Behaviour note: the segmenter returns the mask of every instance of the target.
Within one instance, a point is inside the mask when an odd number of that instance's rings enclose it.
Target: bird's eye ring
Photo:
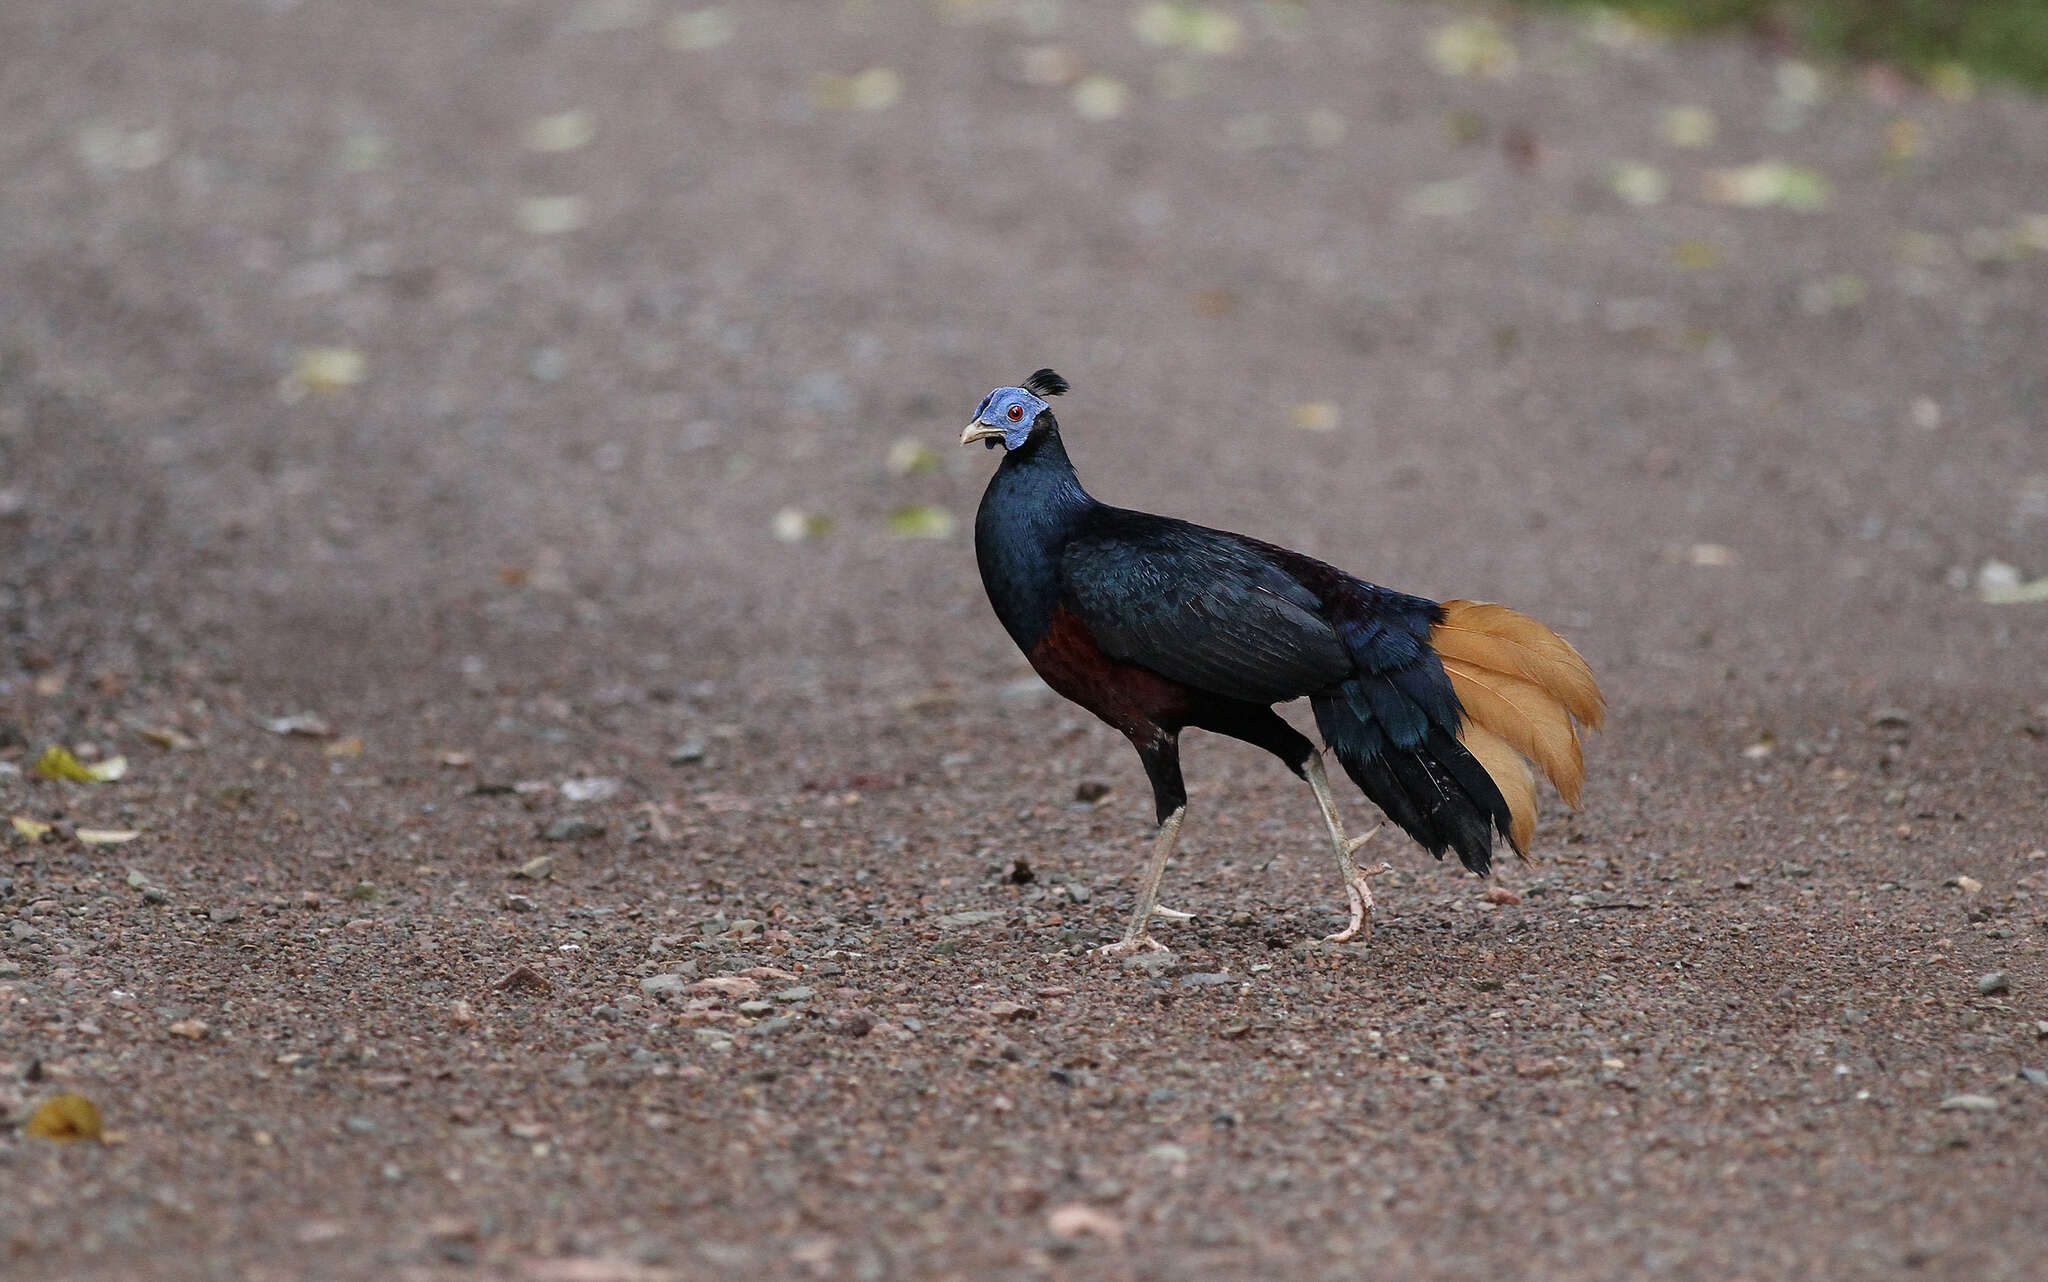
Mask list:
[[[1011,421],[1020,421],[1023,415],[1023,410],[1021,405],[1013,404],[1008,408],[1007,415]]]

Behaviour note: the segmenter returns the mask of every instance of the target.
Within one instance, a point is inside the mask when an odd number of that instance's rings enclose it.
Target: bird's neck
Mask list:
[[[1084,490],[1055,427],[1035,434],[1025,445],[1005,456],[984,494],[976,522],[977,559],[990,597],[1005,628],[1028,651],[1045,632],[1059,599],[1059,561],[1067,541],[1098,503]]]

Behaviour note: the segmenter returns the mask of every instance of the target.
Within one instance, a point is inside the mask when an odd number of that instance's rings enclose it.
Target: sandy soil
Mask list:
[[[1399,4],[1226,5],[1241,27],[1132,23],[1134,5],[760,2],[707,16],[628,1],[7,0],[0,39],[0,813],[58,826],[0,854],[0,1266],[9,1278],[1027,1279],[2042,1278],[2047,1267],[2048,1065],[2048,604],[1987,603],[1979,575],[2048,575],[2048,225],[2048,105],[1990,91],[1951,101],[1876,75],[1809,77],[1740,42],[1667,45],[1567,18],[1512,26],[1513,76],[1445,74],[1430,52],[1451,11]],[[991,459],[950,445],[980,395],[1047,363],[1075,383],[1061,420],[1096,493],[1285,541],[1404,590],[1514,602],[1578,641],[1611,693],[1582,813],[1549,812],[1509,902],[1401,844],[1370,947],[1312,950],[1342,906],[1307,790],[1250,748],[1191,736],[1189,833],[1166,885],[1172,957],[1135,969],[1084,954],[1119,928],[1149,835],[1149,800],[1126,744],[1034,685],[982,600],[964,530]],[[98,1102],[109,1142],[54,1144],[19,1125],[59,1090]],[[1776,158],[1821,209],[1741,208],[1729,170]],[[130,763],[117,783],[52,783],[32,763],[50,743]],[[950,538],[892,538],[891,514],[918,503],[960,518]],[[1665,111],[1710,110],[1707,146],[1669,142]],[[74,828],[139,830],[127,844],[83,844]]]

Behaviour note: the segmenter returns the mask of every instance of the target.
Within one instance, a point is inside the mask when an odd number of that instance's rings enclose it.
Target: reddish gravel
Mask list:
[[[1816,104],[1784,102],[1775,53],[1738,44],[1602,43],[1575,19],[1518,24],[1512,80],[1446,77],[1426,54],[1446,11],[1399,4],[1243,6],[1243,48],[1215,58],[1148,46],[1121,5],[766,3],[679,28],[654,5],[457,0],[432,5],[8,0],[0,24],[0,813],[60,826],[0,842],[0,1270],[13,1279],[209,1278],[1706,1279],[2048,1277],[2048,640],[2048,604],[1987,604],[1978,574],[2048,576],[2048,253],[2048,106],[1995,92],[1951,103],[1877,77],[1828,80]],[[1580,814],[1546,813],[1536,866],[1503,870],[1500,895],[1396,841],[1370,946],[1316,949],[1342,908],[1308,790],[1250,748],[1191,735],[1188,838],[1165,886],[1172,956],[1135,968],[1085,953],[1119,930],[1149,837],[1149,801],[1128,745],[1036,686],[983,603],[966,538],[891,539],[904,504],[969,514],[992,459],[949,446],[979,396],[1046,363],[1074,380],[1061,420],[1097,493],[1293,543],[1394,587],[1516,603],[1580,643],[1613,701]],[[1741,209],[1706,199],[1708,173],[1775,156],[1828,176],[1825,210]],[[100,1104],[106,1143],[51,1143],[19,1125],[59,1090]],[[119,782],[60,785],[32,771],[49,743],[130,762]],[[1087,72],[1129,87],[1120,118],[1081,120],[1064,80]],[[1658,165],[1670,199],[1637,209],[1609,190],[1617,162]],[[1660,111],[1709,107],[1719,139],[1689,152],[1659,138]],[[577,109],[593,136],[557,153],[522,146],[530,121]],[[522,230],[522,199],[577,195],[585,227]],[[359,352],[334,389],[293,384],[304,347]],[[795,544],[771,533],[789,507],[833,522]],[[129,844],[83,845],[70,828],[139,829]]]

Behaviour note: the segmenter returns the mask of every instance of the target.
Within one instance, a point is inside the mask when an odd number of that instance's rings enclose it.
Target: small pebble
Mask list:
[[[552,872],[553,860],[550,856],[542,855],[527,861],[519,866],[515,871],[514,876],[526,879],[538,880],[546,878]]]
[[[534,900],[525,895],[517,894],[509,894],[505,896],[504,905],[510,911],[523,913],[535,911],[537,906]]]
[[[2008,981],[2004,972],[1993,972],[1980,976],[1976,982],[1977,991],[1982,995],[1991,995],[2008,991]]]
[[[173,1036],[195,1041],[207,1038],[210,1026],[202,1020],[188,1018],[175,1021],[169,1025],[167,1031]]]
[[[816,996],[815,990],[807,986],[794,986],[771,994],[771,998],[774,1002],[794,1004],[810,1001]]]
[[[671,749],[667,757],[668,765],[679,766],[701,763],[705,760],[707,749],[703,741],[696,739],[689,739]]]
[[[2020,1078],[2036,1086],[2048,1086],[2048,1071],[2035,1068],[2023,1067],[2017,1071]]]
[[[602,837],[606,831],[606,825],[578,816],[567,816],[556,820],[548,825],[543,834],[544,839],[552,841],[572,841]]]
[[[1944,1111],[1990,1112],[1998,1109],[1999,1105],[1997,1100],[1988,1096],[1965,1093],[1951,1096],[1941,1101],[1939,1108]]]
[[[1001,919],[1005,914],[998,910],[974,910],[947,914],[937,918],[937,925],[948,928],[958,928],[980,925]]]
[[[739,1013],[752,1016],[760,1016],[772,1014],[775,1008],[771,1002],[756,999],[742,1002],[737,1007]]]

